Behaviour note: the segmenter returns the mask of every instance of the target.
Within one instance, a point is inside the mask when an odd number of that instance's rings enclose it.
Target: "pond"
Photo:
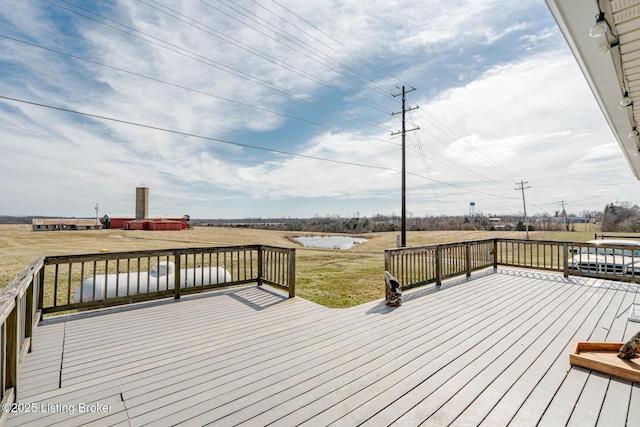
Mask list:
[[[345,250],[353,248],[357,244],[365,243],[369,239],[355,237],[333,236],[312,236],[310,237],[296,237],[292,239],[306,247],[317,248],[338,249]]]

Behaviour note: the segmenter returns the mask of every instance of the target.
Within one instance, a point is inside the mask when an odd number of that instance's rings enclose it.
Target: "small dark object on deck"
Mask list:
[[[387,271],[385,271],[384,276],[385,276],[387,300],[387,305],[392,306],[401,306],[402,302],[401,298],[402,290],[399,281],[395,278]]]
[[[628,341],[620,348],[618,355],[619,358],[624,359],[630,359],[638,357],[637,351],[640,346],[640,332],[638,332]]]

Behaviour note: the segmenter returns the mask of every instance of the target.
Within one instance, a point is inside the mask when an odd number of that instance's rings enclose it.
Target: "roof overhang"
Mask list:
[[[545,0],[578,63],[586,79],[636,178],[640,180],[640,140],[638,136],[629,139],[629,133],[633,131],[640,122],[640,0],[602,0],[598,1],[568,0]],[[603,54],[598,53],[598,41],[589,36],[589,30],[595,23],[596,17],[600,12],[604,13],[610,29],[606,34],[607,40],[603,42],[612,48]],[[626,91],[634,103],[630,107],[619,109],[620,101]]]

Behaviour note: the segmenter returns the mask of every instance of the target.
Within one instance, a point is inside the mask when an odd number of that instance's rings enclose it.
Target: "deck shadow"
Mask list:
[[[243,288],[242,291],[252,290],[250,291],[254,291],[245,295],[241,292],[229,293],[228,296],[245,305],[255,310],[262,310],[289,300],[289,297],[280,294],[262,286],[258,287],[250,288]],[[264,295],[257,295],[255,292],[256,290],[264,293]]]
[[[59,315],[42,319],[39,325],[62,323],[68,321],[78,320],[115,313],[125,313],[137,310],[141,308],[162,306],[170,304],[178,304],[184,301],[194,300],[224,296],[229,296],[253,308],[258,307],[265,308],[266,306],[251,301],[245,298],[236,296],[237,293],[249,290],[257,290],[278,298],[277,302],[272,302],[268,306],[287,300],[289,298],[270,290],[263,287],[265,286],[249,285],[251,286],[231,287],[223,290],[218,289],[195,294],[183,295],[181,299],[175,299],[171,297],[157,300],[147,301],[123,305],[68,314]]]

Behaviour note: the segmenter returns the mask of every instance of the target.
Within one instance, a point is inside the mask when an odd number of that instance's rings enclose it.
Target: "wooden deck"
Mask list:
[[[20,403],[30,403],[35,412],[11,414],[6,425],[62,426],[81,425],[116,426],[171,425],[240,425],[379,426],[386,425],[477,426],[640,425],[640,385],[569,366],[569,350],[575,341],[622,341],[640,330],[640,325],[627,321],[628,306],[639,301],[637,284],[572,277],[534,271],[493,269],[476,274],[472,280],[460,279],[404,294],[404,306],[393,309],[378,301],[347,309],[331,309],[263,287],[247,287],[75,315],[61,316],[44,320],[36,331],[33,351],[27,358],[20,377]],[[81,412],[80,403],[105,405],[106,412]]]

